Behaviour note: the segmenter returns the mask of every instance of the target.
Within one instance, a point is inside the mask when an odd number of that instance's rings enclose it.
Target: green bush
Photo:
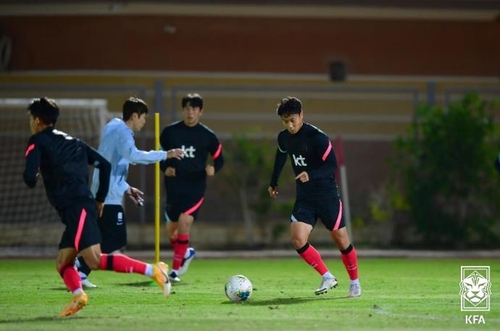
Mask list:
[[[276,150],[276,140],[270,140],[251,138],[252,131],[234,134],[231,140],[225,144],[225,156],[226,162],[221,176],[227,185],[240,208],[245,229],[247,246],[253,246],[271,243],[284,232],[282,224],[288,225],[285,215],[288,216],[294,203],[280,195],[279,201],[271,199],[267,190],[272,172]],[[289,169],[284,169],[282,178],[291,172],[291,167],[287,165]],[[275,219],[278,215],[277,225]],[[280,181],[285,183],[285,178]],[[292,180],[289,185],[294,185]],[[293,178],[293,173],[289,177]]]
[[[427,247],[456,248],[498,246],[499,241],[500,209],[500,178],[493,165],[496,156],[500,149],[497,127],[494,122],[493,103],[484,101],[476,93],[466,94],[460,102],[452,104],[448,108],[424,106],[417,109],[417,121],[411,128],[407,136],[399,138],[395,144],[395,153],[391,161],[393,169],[391,184],[398,189],[405,201],[399,204],[407,206],[409,219],[421,244]]]

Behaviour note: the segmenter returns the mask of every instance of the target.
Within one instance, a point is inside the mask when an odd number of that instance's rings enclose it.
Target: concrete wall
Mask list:
[[[360,74],[408,75],[443,75],[498,76],[500,72],[500,25],[498,21],[402,20],[322,18],[245,17],[173,16],[166,15],[134,16],[127,15],[115,16],[58,15],[54,16],[14,16],[0,17],[0,25],[13,42],[11,70],[155,70],[227,72],[320,73],[327,73],[329,61],[340,59],[346,62],[351,73]]]

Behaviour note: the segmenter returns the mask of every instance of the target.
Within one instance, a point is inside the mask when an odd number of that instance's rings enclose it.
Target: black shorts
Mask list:
[[[165,212],[165,220],[168,222],[177,222],[181,213],[184,213],[190,215],[195,219],[196,219],[199,211],[204,200],[203,195],[186,195],[182,196],[179,196],[168,198],[166,203]]]
[[[291,217],[291,222],[295,222],[297,221],[309,224],[314,227],[318,218],[319,218],[326,228],[331,231],[345,227],[345,222],[343,214],[343,208],[341,200],[337,198],[326,198],[324,199],[318,199],[310,201],[308,200],[296,200]]]
[[[61,238],[59,245],[59,249],[74,247],[78,251],[80,251],[101,242],[101,234],[97,222],[98,215],[94,199],[87,199],[89,200],[76,201],[64,209],[59,211],[58,212],[62,221],[66,226]]]
[[[98,221],[99,228],[101,232],[102,236],[101,249],[103,253],[109,253],[121,249],[127,245],[127,234],[125,213],[122,205],[105,205],[103,211],[102,217]]]

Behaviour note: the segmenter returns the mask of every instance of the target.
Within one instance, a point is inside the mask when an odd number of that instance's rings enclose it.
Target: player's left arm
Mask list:
[[[224,159],[222,149],[222,145],[214,134],[211,139],[209,147],[209,151],[212,157],[212,159],[213,165],[207,165],[206,168],[207,175],[212,176],[216,173],[223,167],[224,163]]]
[[[278,194],[278,181],[283,168],[286,162],[288,154],[286,150],[282,147],[283,143],[283,133],[279,133],[277,141],[277,145],[273,167],[273,172],[272,170],[271,178],[268,190],[269,195],[273,198],[277,198]]]
[[[24,171],[23,176],[24,181],[28,187],[33,188],[35,187],[36,183],[39,173],[39,168],[41,161],[41,153],[39,147],[39,142],[34,135],[29,140],[25,153],[26,162]]]
[[[337,162],[334,150],[331,142],[329,138],[324,134],[318,134],[315,139],[315,144],[318,155],[321,159],[322,163],[320,167],[316,169],[308,171],[308,175],[310,180],[325,178],[330,177],[337,169]]]
[[[86,150],[87,156],[87,160],[88,164],[93,166],[99,170],[99,186],[94,199],[98,202],[104,202],[108,192],[109,188],[111,172],[111,163],[102,156],[99,152],[88,145],[84,144]]]

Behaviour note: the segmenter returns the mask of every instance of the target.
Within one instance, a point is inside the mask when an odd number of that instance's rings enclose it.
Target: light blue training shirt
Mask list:
[[[129,164],[150,164],[165,160],[167,156],[167,152],[163,151],[146,151],[138,150],[135,144],[134,133],[125,123],[121,118],[114,118],[105,125],[98,150],[111,164],[112,168],[111,173],[109,190],[105,201],[105,205],[121,205],[124,195],[130,186],[127,182]],[[93,175],[91,189],[95,197],[99,184],[99,170],[95,169]]]

